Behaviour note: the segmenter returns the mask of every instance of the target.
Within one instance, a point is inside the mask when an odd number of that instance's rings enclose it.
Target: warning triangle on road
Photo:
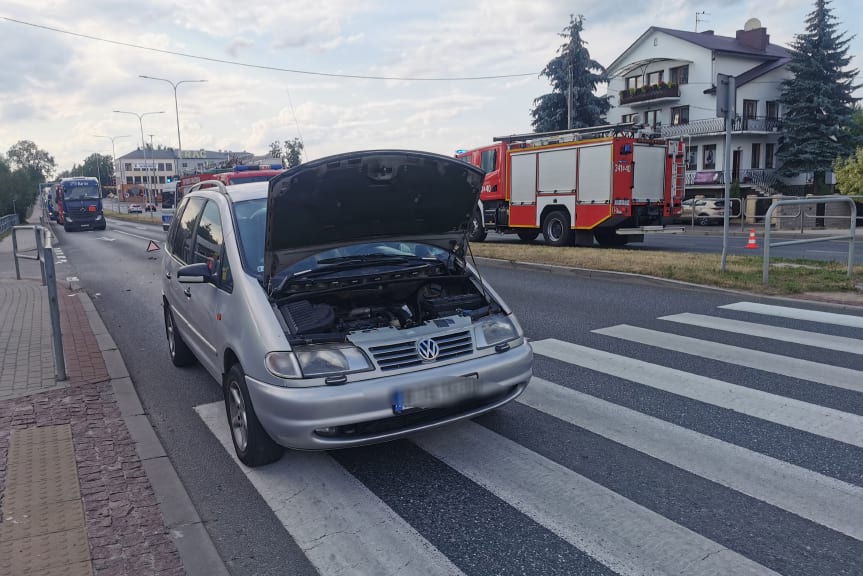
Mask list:
[[[146,250],[148,252],[156,251],[160,250],[160,249],[159,245],[155,242],[156,241],[150,240]]]

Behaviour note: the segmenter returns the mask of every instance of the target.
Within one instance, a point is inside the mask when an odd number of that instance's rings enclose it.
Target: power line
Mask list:
[[[329,73],[246,63],[161,49],[84,34],[2,16],[0,16],[0,20],[58,33],[115,45],[210,62],[239,66],[249,68],[281,72],[327,77],[353,79],[405,81],[468,81],[502,79],[532,76],[538,76],[537,72],[482,76],[450,77],[406,77]]]

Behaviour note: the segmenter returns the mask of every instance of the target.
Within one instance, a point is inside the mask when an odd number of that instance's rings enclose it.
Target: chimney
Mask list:
[[[762,52],[765,51],[769,43],[769,35],[764,27],[755,28],[736,31],[736,38],[738,42],[746,46]]]

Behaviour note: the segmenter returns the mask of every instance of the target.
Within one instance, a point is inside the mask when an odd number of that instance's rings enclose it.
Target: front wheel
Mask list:
[[[487,232],[484,226],[481,216],[475,212],[470,223],[470,229],[468,238],[470,242],[483,242],[487,236]]]
[[[696,218],[696,224],[702,226],[707,226],[711,224],[712,220],[709,216],[705,215],[701,215]]]
[[[225,376],[224,388],[224,396],[227,416],[230,427],[232,439],[237,456],[245,464],[250,467],[258,467],[275,461],[279,459],[283,451],[282,447],[275,443],[262,427],[257,417],[249,395],[244,373],[239,364],[234,364]]]
[[[539,230],[535,229],[531,229],[529,230],[521,230],[517,232],[517,234],[521,241],[526,242],[532,242],[537,238],[539,234]]]
[[[562,210],[555,210],[548,214],[543,223],[543,233],[546,244],[554,246],[565,246],[569,244],[572,236],[568,214]]]

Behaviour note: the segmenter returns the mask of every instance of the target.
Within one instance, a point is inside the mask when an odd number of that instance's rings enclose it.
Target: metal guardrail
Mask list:
[[[773,203],[765,213],[763,271],[762,280],[763,284],[767,284],[769,279],[769,266],[770,248],[789,245],[849,239],[848,260],[848,277],[852,279],[854,264],[854,246],[856,234],[856,205],[851,197],[822,197],[820,198],[813,198],[790,200],[781,200]],[[770,240],[772,216],[775,209],[780,206],[789,205],[802,205],[828,203],[837,203],[845,202],[850,204],[851,208],[849,234],[780,242],[771,244]]]
[[[3,215],[5,216],[0,217],[0,235],[12,229],[12,227],[19,224],[18,215],[16,214]]]
[[[21,280],[19,263],[19,259],[35,260],[39,262],[42,281],[42,285],[47,287],[49,303],[49,312],[51,321],[55,362],[55,377],[59,382],[67,379],[61,331],[57,290],[54,256],[50,232],[46,227],[39,225],[12,226],[13,255],[17,279]],[[21,230],[34,230],[36,245],[36,255],[24,253],[19,254],[17,232]]]

